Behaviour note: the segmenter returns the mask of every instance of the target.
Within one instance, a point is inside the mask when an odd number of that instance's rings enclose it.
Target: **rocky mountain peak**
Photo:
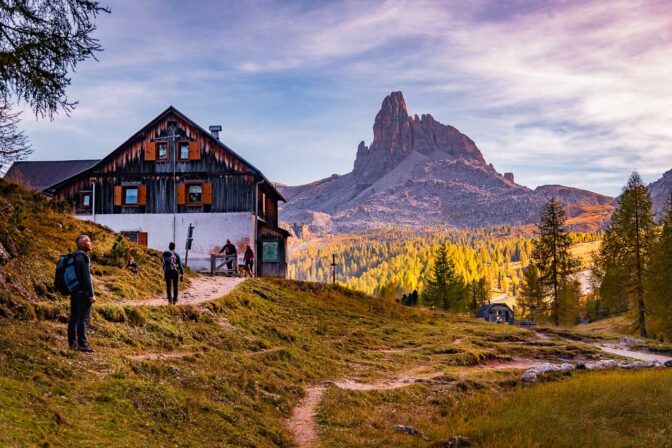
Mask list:
[[[282,193],[288,202],[282,206],[281,217],[288,222],[309,224],[310,230],[319,233],[357,230],[394,225],[476,227],[535,223],[541,208],[550,196],[558,196],[567,207],[573,229],[584,230],[600,228],[613,210],[611,198],[572,188],[555,185],[540,187],[535,190],[516,184],[513,173],[499,174],[491,164],[487,164],[475,143],[454,127],[442,124],[429,114],[409,116],[402,92],[393,92],[384,99],[373,126],[374,138],[369,146],[363,141],[359,143],[353,172],[340,176],[335,176],[300,186],[283,188]]]
[[[363,141],[359,145],[353,171],[354,176],[359,179],[376,180],[388,173],[410,154],[416,152],[435,159],[450,160],[470,160],[485,165],[485,160],[474,142],[455,128],[436,121],[432,115],[428,114],[409,116],[402,92],[393,92],[383,100],[380,110],[376,116],[373,128],[374,138],[370,148]]]

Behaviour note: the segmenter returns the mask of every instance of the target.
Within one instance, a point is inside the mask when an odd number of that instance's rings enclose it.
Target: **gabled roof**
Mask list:
[[[24,184],[37,191],[43,191],[51,186],[85,171],[97,164],[100,160],[69,160],[67,161],[22,161],[14,162],[5,175],[4,179],[12,182]]]
[[[504,307],[506,308],[513,313],[513,311],[506,303],[500,302],[494,302],[496,303],[491,303],[483,305],[477,310],[476,317],[485,317],[489,311],[491,307]]]
[[[175,114],[191,125],[209,138],[211,142],[230,153],[244,163],[251,172],[260,177],[283,202],[287,202],[284,198],[270,181],[259,170],[229,147],[217,139],[213,137],[211,133],[203,128],[171,105],[159,115],[144,126],[109,154],[95,164],[86,170],[71,176],[49,186],[54,189],[78,176],[87,174],[91,171],[93,171],[98,167],[103,165],[117,156],[119,152],[123,151],[126,146],[142,135],[146,128],[150,127],[163,119],[171,113]]]

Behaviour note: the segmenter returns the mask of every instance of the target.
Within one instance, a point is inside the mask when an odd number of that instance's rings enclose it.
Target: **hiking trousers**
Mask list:
[[[70,347],[78,346],[81,347],[88,347],[87,333],[87,326],[90,315],[92,304],[87,294],[83,292],[76,292],[71,294],[70,309],[70,314],[68,322],[68,342]]]
[[[176,271],[167,271],[164,276],[166,284],[167,299],[171,304],[177,302],[178,294],[178,285],[179,273]],[[171,285],[173,290],[171,295]]]

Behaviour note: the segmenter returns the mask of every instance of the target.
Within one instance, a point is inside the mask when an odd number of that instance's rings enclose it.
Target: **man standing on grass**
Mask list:
[[[89,353],[94,352],[88,343],[86,333],[92,305],[96,300],[93,289],[89,258],[88,253],[94,245],[88,235],[81,235],[76,239],[77,249],[74,253],[74,265],[75,273],[79,282],[79,287],[71,292],[70,315],[68,323],[68,342],[70,348]]]
[[[167,297],[169,304],[176,304],[178,299],[178,278],[183,281],[184,272],[179,255],[175,251],[175,243],[171,242],[169,245],[169,250],[164,252],[163,255],[162,265],[164,272],[164,276],[166,284]],[[172,295],[171,292],[171,284],[172,286]]]

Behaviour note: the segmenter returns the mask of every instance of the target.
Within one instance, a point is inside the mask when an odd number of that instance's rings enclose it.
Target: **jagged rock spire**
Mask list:
[[[415,151],[422,154],[429,155],[442,159],[455,160],[460,159],[473,160],[485,165],[485,160],[473,141],[453,127],[441,124],[428,114],[413,117],[409,116],[402,92],[393,92],[384,99],[380,110],[376,116],[373,128],[374,138],[370,148],[361,142],[358,149],[353,172],[355,176],[361,179],[378,179],[391,170],[410,154]]]

